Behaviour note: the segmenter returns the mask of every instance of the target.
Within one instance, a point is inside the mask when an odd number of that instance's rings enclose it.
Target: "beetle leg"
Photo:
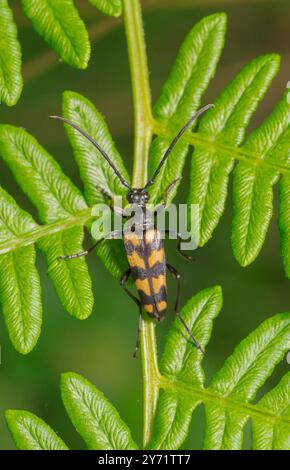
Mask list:
[[[170,234],[177,238],[177,249],[180,255],[187,260],[190,261],[192,260],[192,257],[183,252],[180,246],[182,241],[180,233],[177,232],[169,229],[165,229],[163,232],[168,235],[169,234]]]
[[[126,284],[131,274],[131,268],[128,269],[128,270],[123,273],[120,279],[120,285],[131,299],[135,302],[139,309],[138,330],[137,335],[137,339],[135,349],[133,356],[134,357],[136,357],[137,351],[139,350],[140,344],[140,340],[142,325],[142,304],[140,300],[133,294],[130,291],[126,286]]]
[[[138,318],[138,324],[137,337],[135,349],[133,355],[134,359],[136,356],[140,346],[140,342],[142,326],[142,305],[141,305]]]
[[[79,258],[87,255],[94,250],[94,248],[100,244],[102,242],[107,239],[116,238],[118,234],[119,235],[122,236],[122,232],[118,230],[119,231],[115,231],[111,232],[104,237],[103,237],[96,242],[90,247],[86,250],[82,252],[66,255],[57,257],[58,260],[70,259]]]
[[[105,239],[103,238],[102,238],[99,240],[86,250],[82,252],[72,254],[68,255],[65,255],[57,257],[58,260],[70,259],[79,258],[85,256],[86,256],[91,252],[92,252],[95,247]]]
[[[179,319],[186,330],[188,334],[195,344],[198,349],[205,354],[205,353],[200,344],[197,340],[193,335],[190,329],[182,317],[179,310],[180,290],[180,279],[181,277],[179,272],[171,265],[167,263],[166,265],[168,269],[171,274],[175,279],[177,283],[177,290],[175,308],[175,313],[176,315]]]

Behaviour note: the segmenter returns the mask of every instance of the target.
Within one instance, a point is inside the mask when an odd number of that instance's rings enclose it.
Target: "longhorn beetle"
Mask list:
[[[60,116],[50,116],[50,118],[62,121],[70,126],[80,133],[94,145],[110,166],[122,184],[129,190],[126,197],[129,203],[138,207],[142,210],[143,217],[141,222],[135,224],[136,231],[123,231],[122,235],[129,265],[129,269],[121,275],[120,285],[132,300],[137,304],[139,311],[138,333],[134,356],[135,357],[139,347],[142,322],[142,307],[149,316],[159,322],[165,317],[167,309],[166,267],[177,283],[177,290],[175,306],[175,313],[199,350],[203,351],[201,346],[190,330],[179,311],[180,283],[180,275],[174,267],[166,262],[162,237],[160,232],[155,226],[153,221],[145,216],[146,208],[149,198],[148,188],[154,184],[156,178],[170,153],[182,135],[199,116],[214,105],[209,104],[197,111],[182,128],[172,141],[163,156],[153,176],[143,188],[132,188],[128,182],[124,179],[107,154],[98,144],[77,125]],[[85,256],[91,252],[95,247],[106,239],[115,238],[121,233],[115,231],[98,240],[95,244],[85,251],[60,257],[60,259],[71,259]],[[176,178],[169,185],[165,191],[162,204],[154,210],[158,212],[166,207],[168,195],[180,178]],[[131,275],[138,292],[139,298],[132,293],[125,285]],[[181,240],[180,233],[175,233],[178,242],[177,247],[179,253],[187,259],[192,259],[183,253],[180,248]],[[112,199],[103,188],[99,188],[105,197]],[[119,214],[126,218],[124,211],[119,208]],[[165,233],[172,232],[165,229]]]

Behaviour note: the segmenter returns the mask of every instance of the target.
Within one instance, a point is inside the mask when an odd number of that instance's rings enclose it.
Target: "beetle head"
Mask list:
[[[148,202],[150,197],[148,193],[145,189],[141,188],[134,188],[130,190],[127,195],[127,201],[132,204],[143,205],[147,203]]]

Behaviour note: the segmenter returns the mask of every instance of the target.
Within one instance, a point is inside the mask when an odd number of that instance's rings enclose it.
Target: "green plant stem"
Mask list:
[[[143,417],[144,421],[143,434],[143,447],[146,448],[151,439],[157,402],[160,386],[160,375],[158,367],[155,327],[155,323],[147,317],[142,322],[141,347],[142,368],[143,382]]]
[[[133,186],[138,187],[144,186],[147,180],[148,154],[152,136],[152,126],[151,105],[150,90],[148,78],[148,70],[141,11],[139,0],[124,0],[124,19],[128,48],[131,76],[134,106],[134,130],[135,134],[133,172]]]
[[[290,426],[290,418],[286,415],[281,414],[270,411],[263,408],[258,404],[247,403],[238,401],[231,398],[220,395],[209,389],[198,387],[189,383],[183,382],[177,380],[171,379],[170,380],[160,374],[159,381],[160,379],[159,385],[161,389],[168,390],[173,390],[180,394],[182,393],[191,393],[193,400],[197,399],[205,405],[208,403],[218,405],[221,409],[234,410],[238,411],[245,416],[248,416],[252,418],[261,418],[266,419],[272,422],[282,422]]]
[[[134,149],[133,182],[133,187],[141,187],[145,185],[148,176],[147,174],[149,150],[153,131],[152,125],[153,121],[151,113],[151,102],[148,71],[147,60],[142,19],[141,8],[139,0],[124,0],[124,19],[127,41],[130,66],[134,106],[134,118],[135,138]],[[143,319],[142,323],[141,344],[142,369],[143,379],[144,420],[143,443],[144,448],[148,445],[151,436],[160,383],[157,359],[157,353],[155,331],[155,325],[150,319]]]

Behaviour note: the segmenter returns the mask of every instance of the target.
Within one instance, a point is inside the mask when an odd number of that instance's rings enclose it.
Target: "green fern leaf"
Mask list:
[[[27,246],[1,256],[0,257],[0,296],[3,307],[3,312],[6,324],[9,332],[10,340],[18,352],[25,354],[31,351],[37,342],[40,333],[42,320],[42,311],[40,282],[37,270],[35,264],[35,250],[33,246]],[[20,209],[12,197],[7,194],[1,187],[0,189],[0,241],[10,239],[26,233],[37,226],[30,215]]]
[[[290,205],[290,176],[283,176],[280,183],[279,188],[279,227],[281,239],[281,249],[283,262],[286,275],[290,280],[290,213],[289,209]],[[290,152],[288,152],[289,157],[290,156]]]
[[[119,17],[122,13],[122,5],[121,0],[89,0],[90,3],[98,8],[99,10],[107,15],[115,17]]]
[[[178,449],[187,436],[192,414],[197,407],[202,401],[200,397],[193,394],[190,395],[182,390],[177,391],[173,389],[174,390],[164,390],[159,398],[157,407],[154,430],[153,437],[149,445],[149,449],[166,450]]]
[[[165,188],[177,177],[181,176],[185,158],[189,144],[195,147],[192,157],[188,203],[198,205],[200,215],[200,232],[199,245],[203,246],[211,237],[223,213],[228,190],[229,176],[236,160],[240,161],[234,173],[234,214],[232,240],[234,254],[239,263],[244,266],[252,262],[258,254],[264,241],[272,214],[273,185],[278,181],[279,175],[283,175],[280,193],[280,214],[281,248],[286,274],[290,277],[289,263],[290,253],[288,205],[289,141],[289,124],[290,112],[286,97],[279,103],[272,114],[259,129],[258,128],[243,145],[246,130],[252,115],[266,92],[279,67],[280,59],[277,54],[269,54],[255,59],[243,68],[221,94],[215,103],[215,108],[208,111],[201,119],[196,133],[186,132],[175,146],[158,177],[156,185],[152,186],[151,195],[154,202],[161,202]],[[151,146],[150,155],[150,173],[154,171],[169,144],[196,109],[214,71],[222,48],[225,28],[225,19],[223,15],[212,15],[197,24],[183,44],[171,73],[154,108],[153,132],[157,135]],[[177,184],[169,196],[172,201],[177,189]],[[263,139],[269,148],[263,148]],[[213,58],[213,62],[209,62],[209,56]]]
[[[289,386],[289,374],[282,381],[283,387],[271,391],[256,405],[249,405],[258,390],[264,383],[290,346],[290,314],[286,313],[272,317],[263,323],[244,340],[240,344],[226,361],[223,367],[213,378],[208,388],[203,387],[204,375],[198,360],[196,367],[192,359],[198,356],[198,352],[191,352],[189,345],[184,355],[184,331],[179,328],[178,319],[174,323],[165,347],[160,369],[161,374],[160,389],[163,389],[158,401],[154,426],[153,437],[149,447],[153,449],[178,449],[188,434],[192,412],[202,401],[205,406],[207,418],[205,440],[205,449],[242,449],[244,426],[251,416],[257,426],[264,426],[265,434],[264,438],[269,437],[267,432],[276,422],[284,431],[284,440],[279,439],[279,445],[284,446],[289,442],[285,436],[290,433],[289,408],[289,400],[284,402],[285,407],[280,406],[278,399],[276,408],[270,401],[275,400],[278,393],[285,393]],[[183,310],[183,314],[190,326],[193,334],[199,333],[204,345],[209,339],[212,320],[218,313],[221,301],[220,291],[216,288],[203,291],[191,300]],[[197,315],[196,309],[202,305],[202,298],[205,302],[201,317]],[[169,350],[172,345],[177,357]],[[270,406],[266,412],[265,402]],[[254,439],[253,447],[257,446]],[[280,434],[280,428],[276,430]],[[198,323],[202,320],[203,325]]]
[[[258,450],[290,450],[290,434],[289,430],[290,422],[290,373],[287,373],[282,379],[278,385],[261,399],[258,404],[259,408],[263,409],[266,414],[270,412],[274,415],[281,417],[274,420],[271,416],[268,420],[262,420],[258,415],[254,417],[252,426],[253,430],[253,449]],[[282,417],[288,420],[288,424],[280,418]]]
[[[124,246],[123,240],[117,239],[102,242],[97,248],[97,253],[107,270],[112,274],[115,279],[120,280],[121,276],[128,268],[128,264],[127,259],[125,255]],[[129,280],[128,283],[129,283],[133,280]]]
[[[0,153],[12,172],[19,185],[38,209],[41,222],[50,223],[86,209],[86,203],[78,190],[62,172],[58,164],[37,142],[32,136],[22,129],[6,125],[0,125]],[[83,229],[80,225],[62,233],[58,233],[47,238],[39,241],[39,246],[47,255],[48,272],[65,307],[71,314],[81,319],[85,318],[91,313],[93,304],[93,297],[91,289],[91,281],[85,261],[82,257],[69,263],[57,260],[58,256],[71,253],[72,249],[77,252],[82,251]]]
[[[198,203],[201,209],[201,246],[210,238],[223,212],[229,176],[236,158],[240,161],[234,176],[234,204],[233,243],[235,254],[241,264],[248,264],[256,257],[262,245],[272,213],[272,188],[281,173],[279,220],[284,262],[289,273],[289,156],[289,109],[284,98],[263,125],[253,133],[242,147],[246,128],[252,115],[278,69],[279,56],[272,54],[256,59],[246,66],[222,93],[213,109],[202,118],[197,133],[186,132],[172,153],[152,190],[152,198],[157,202],[170,181],[181,174],[188,146],[194,145],[189,203]],[[81,173],[87,201],[64,174],[50,155],[24,130],[2,125],[0,129],[0,152],[21,187],[38,209],[42,225],[38,225],[3,192],[4,212],[0,212],[0,228],[3,232],[0,283],[0,292],[12,340],[22,353],[32,347],[39,334],[36,321],[29,322],[34,312],[40,313],[25,285],[24,296],[14,309],[11,296],[27,279],[22,268],[21,259],[28,265],[29,279],[34,291],[39,292],[33,244],[36,240],[47,256],[49,272],[64,304],[71,313],[79,318],[88,316],[92,308],[91,282],[83,259],[75,259],[68,263],[56,261],[58,256],[82,250],[84,223],[89,227],[93,217],[91,206],[103,200],[98,184],[113,195],[124,196],[125,192],[106,163],[92,146],[71,129],[67,129]],[[150,418],[156,416],[151,448],[166,449],[179,447],[187,435],[193,411],[199,403],[205,404],[207,420],[205,443],[207,449],[242,449],[244,427],[251,417],[253,424],[253,448],[289,448],[289,401],[284,399],[289,388],[289,376],[285,376],[280,384],[256,404],[252,403],[257,392],[290,346],[290,314],[284,313],[267,320],[237,347],[206,389],[204,383],[204,374],[201,364],[202,355],[189,340],[177,319],[167,341],[160,368],[155,364],[150,370],[152,393]],[[225,25],[225,15],[213,15],[196,24],[182,46],[176,63],[157,103],[151,121],[149,92],[144,91],[145,114],[157,136],[151,146],[150,171],[154,171],[171,139],[199,105],[201,97],[214,73],[223,44]],[[69,373],[63,375],[61,384],[63,400],[72,421],[90,449],[136,449],[129,430],[114,408],[95,387],[79,375]],[[106,149],[123,175],[127,178],[127,174],[104,121],[90,102],[76,93],[66,92],[63,100],[65,117],[77,123]],[[47,40],[62,48],[70,61],[77,48],[73,40],[79,37],[72,26],[73,37],[63,34],[68,26],[64,5],[74,9],[72,1],[46,2],[37,0],[37,14],[33,21]],[[213,321],[221,308],[221,291],[217,288],[205,290],[189,301],[181,313],[204,348],[209,339]],[[31,414],[25,422],[32,435],[25,433],[14,415],[10,417],[10,427],[20,448],[43,447],[42,436],[48,436],[48,446],[65,445],[61,442],[55,443],[53,431]],[[120,275],[124,253],[119,244],[106,244],[98,250],[104,262],[115,275]],[[141,24],[134,17],[136,32],[126,24],[130,43]],[[10,217],[13,211],[18,226],[16,232]],[[46,35],[52,24],[54,29],[55,36]],[[32,6],[32,2],[23,0],[23,4]],[[11,278],[13,290],[11,294],[9,282]],[[9,212],[9,221],[4,219]],[[34,238],[29,242],[28,234]]]
[[[9,7],[7,0],[0,0],[0,102],[4,102],[7,106],[12,106],[16,104],[21,94],[23,84],[21,72],[21,50],[20,45],[17,39],[17,29],[13,17],[12,11]]]
[[[63,61],[76,68],[82,69],[86,68],[90,57],[90,44],[88,34],[84,24],[80,17],[76,8],[75,8],[73,0],[20,0],[25,14],[31,21],[35,29],[44,39],[50,46],[54,48]]]
[[[56,233],[42,239],[38,242],[38,246],[46,255],[48,274],[52,281],[59,297],[63,305],[70,314],[81,320],[88,318],[92,312],[94,302],[92,290],[92,284],[85,259],[81,258],[67,261],[59,260],[58,257],[80,252],[83,251],[83,245],[84,235],[82,227],[74,227],[74,228]]]
[[[7,410],[5,413],[6,422],[15,442],[17,447],[22,450],[69,450],[65,444],[49,426],[42,420],[33,414],[27,411],[17,410]]]
[[[153,116],[161,127],[156,129],[162,134],[162,129],[166,126],[167,130],[180,128],[199,107],[201,98],[214,74],[223,47],[226,24],[226,16],[222,14],[214,14],[203,19],[195,25],[183,43],[169,77],[163,87],[161,95],[153,108]],[[159,202],[166,188],[172,180],[181,175],[189,145],[184,142],[179,142],[168,159],[151,191],[152,200]],[[149,169],[152,175],[170,142],[171,137],[156,137],[150,149]],[[176,193],[173,190],[170,198]]]
[[[215,104],[215,108],[207,112],[200,122],[199,129],[199,137],[204,139],[222,143],[226,145],[237,146],[242,142],[249,121],[259,102],[264,95],[278,69],[279,63],[279,57],[273,54],[260,57],[254,60],[246,66],[221,94]],[[192,204],[198,204],[200,213],[200,245],[203,246],[210,238],[224,210],[227,193],[229,174],[233,168],[234,156],[224,155],[222,149],[218,149],[212,145],[207,148],[202,144],[195,144],[195,150],[192,157],[190,188],[188,202]]]
[[[53,222],[61,217],[66,217],[70,214],[86,209],[87,206],[81,194],[68,178],[63,173],[59,165],[36,140],[36,139],[23,129],[8,125],[0,125],[0,151],[3,159],[9,167],[19,185],[38,209],[41,221],[47,223]]]
[[[193,383],[203,387],[204,379],[204,373],[201,366],[201,362],[204,354],[188,341],[188,337],[182,325],[179,321],[174,323],[168,335],[161,361],[160,366],[161,373],[167,377],[176,380]],[[182,310],[181,315],[189,327],[193,334],[198,340],[204,350],[211,336],[213,320],[219,313],[222,307],[222,292],[219,286],[214,287],[205,289],[200,292],[189,300]]]
[[[253,400],[257,391],[264,383],[273,370],[276,364],[282,359],[290,344],[290,318],[289,313],[277,315],[265,321],[244,340],[240,344],[226,361],[223,367],[213,378],[208,390],[220,396],[220,400],[215,403],[206,403],[207,429],[205,439],[205,449],[241,449],[243,440],[243,429],[249,417],[246,406],[244,410],[235,410],[233,405],[228,407],[222,400],[226,398],[233,403],[238,402],[248,403]]]
[[[88,204],[92,206],[100,202],[106,202],[105,197],[100,193],[100,188],[105,190],[111,197],[118,196],[125,196],[126,190],[104,158],[100,154],[98,150],[88,141],[76,131],[70,127],[66,126],[67,133],[74,152],[77,163],[80,169],[80,173],[84,186],[84,191]],[[107,153],[118,170],[127,181],[131,181],[130,180],[120,155],[116,148],[104,119],[91,102],[78,93],[67,91],[63,95],[63,114],[65,118],[77,124],[101,146]],[[128,266],[121,240],[105,241],[97,248],[97,252],[105,265],[116,278],[119,278]]]
[[[235,257],[242,266],[250,264],[257,256],[263,244],[273,211],[273,186],[279,179],[279,169],[270,164],[274,162],[284,165],[289,157],[290,153],[290,130],[289,121],[290,117],[289,106],[287,102],[287,94],[283,98],[272,113],[261,126],[250,135],[243,149],[248,153],[258,155],[263,164],[269,164],[268,168],[262,168],[258,159],[251,164],[247,162],[240,162],[234,171],[233,192],[234,212],[232,234],[232,244]],[[286,192],[280,199],[281,209],[281,228],[284,223],[284,218],[289,216],[289,206],[285,209],[285,202],[287,205],[287,187]],[[282,243],[287,243],[287,232],[282,230],[281,237]],[[285,252],[285,261],[287,257]]]
[[[73,373],[66,373],[61,375],[61,390],[63,402],[73,424],[86,443],[89,449],[99,450],[103,449],[110,450],[121,450],[138,449],[132,438],[129,429],[121,419],[117,411],[108,401],[101,392],[100,392],[89,382],[80,375]]]
[[[153,437],[149,448],[156,449],[177,449],[185,439],[190,424],[192,412],[202,400],[200,396],[188,393],[186,389],[186,383],[194,384],[199,387],[203,387],[204,381],[204,374],[201,364],[203,353],[193,346],[180,323],[175,321],[168,335],[160,365],[160,373],[169,381],[177,381],[184,384],[184,390],[169,389],[163,392],[159,400]],[[193,333],[204,349],[210,338],[213,319],[217,316],[222,306],[222,294],[220,286],[205,289],[189,300],[180,313]]]

